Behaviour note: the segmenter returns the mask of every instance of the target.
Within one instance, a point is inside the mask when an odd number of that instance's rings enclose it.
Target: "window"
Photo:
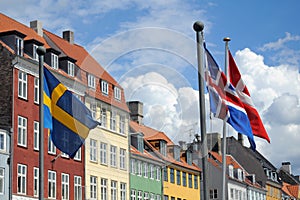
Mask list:
[[[117,152],[117,147],[116,146],[112,146],[111,144],[110,149],[110,164],[112,167],[116,167],[117,165],[116,159],[117,157],[116,158],[117,154],[116,156]]]
[[[93,75],[89,74],[88,75],[88,87],[95,89],[95,77]]]
[[[26,147],[27,145],[27,118],[26,118],[19,116],[18,117],[18,145]]]
[[[111,200],[117,200],[117,181],[111,181]]]
[[[114,87],[114,98],[117,100],[121,100],[121,92],[120,88],[116,87]]]
[[[120,199],[122,200],[126,200],[126,183],[120,183]]]
[[[23,99],[27,99],[27,74],[25,72],[19,71],[18,74],[18,97],[22,98]]]
[[[125,134],[125,116],[120,115],[119,126],[119,133],[124,134]]]
[[[168,155],[167,154],[167,151],[166,142],[161,140],[160,143],[160,153],[164,156]]]
[[[150,193],[150,200],[154,200],[154,194],[152,193]]]
[[[156,180],[159,181],[160,181],[161,177],[161,168],[160,167],[156,167]]]
[[[39,103],[39,78],[36,78],[35,76],[34,81],[34,103],[38,103],[37,104]]]
[[[90,139],[90,161],[97,162],[97,141],[93,139]]]
[[[174,177],[174,169],[172,168],[170,168],[170,182],[173,183],[175,182]]]
[[[217,199],[218,197],[218,193],[217,189],[210,189],[210,199]]]
[[[15,53],[20,56],[24,56],[23,55],[24,44],[23,39],[19,38],[20,37],[16,37],[16,46]]]
[[[183,186],[187,186],[186,173],[187,172],[182,172],[182,176]]]
[[[188,187],[191,188],[192,188],[192,174],[188,174]]]
[[[137,164],[137,174],[138,176],[142,176],[142,165],[141,161],[138,161]]]
[[[108,95],[108,82],[103,80],[101,82],[101,90],[103,94]]]
[[[229,175],[232,179],[234,177],[233,168],[233,166],[231,165],[228,166],[229,170]]]
[[[131,174],[135,174],[135,159],[131,159],[131,163],[130,170]]]
[[[68,200],[69,198],[69,174],[66,174],[62,173],[62,178],[61,182],[62,180],[62,186],[61,184],[62,190],[62,199],[64,200]]]
[[[241,169],[237,169],[238,179],[241,181],[243,181],[243,171]]]
[[[18,167],[18,172],[17,170],[18,177],[17,182],[18,180],[17,185],[17,193],[20,194],[26,194],[26,183],[27,179],[26,181],[27,173],[27,166],[25,165],[19,164],[17,165]]]
[[[105,108],[101,108],[101,126],[106,127],[107,125],[106,126],[107,122],[106,109]]]
[[[144,200],[149,200],[149,193],[145,192],[144,195]]]
[[[154,179],[154,169],[152,168],[154,168],[152,164],[149,165],[150,168],[149,172],[150,170],[150,179]]]
[[[58,69],[58,56],[55,54],[51,53],[51,67],[55,69]]]
[[[166,167],[163,168],[164,172],[163,171],[164,175],[163,173],[164,176],[164,181],[168,181],[168,168]]]
[[[110,123],[110,129],[114,131],[116,131],[116,113],[115,112],[111,112]]]
[[[49,135],[48,138],[48,153],[54,155],[56,154],[56,148]]]
[[[80,176],[74,176],[74,200],[82,200],[82,180]]]
[[[130,200],[136,200],[136,191],[135,190],[131,190]]]
[[[107,179],[101,178],[101,200],[107,200]]]
[[[194,175],[194,189],[198,189],[198,176],[196,175]]]
[[[90,179],[90,198],[93,199],[97,199],[97,177],[93,176],[91,176]]]
[[[6,151],[6,133],[1,131],[0,132],[0,151]]]
[[[120,169],[126,169],[126,150],[121,148],[120,151]]]
[[[33,124],[34,128],[34,150],[39,150],[39,122],[35,121],[34,122],[34,126]]]
[[[138,193],[137,200],[142,200],[142,191],[138,191]]]
[[[33,52],[32,56],[33,60],[34,60],[38,61],[39,59],[37,52],[37,50],[38,46],[34,44],[33,45]]]
[[[68,62],[68,73],[67,71],[68,75],[69,75],[73,77],[74,77],[75,73],[75,70],[74,63],[73,63],[69,61]]]
[[[77,151],[74,157],[74,160],[80,161],[81,159],[81,146]]]
[[[177,182],[177,185],[181,185],[181,175],[179,170],[176,170],[176,174],[177,180],[176,178]]]
[[[164,200],[169,200],[168,196],[166,195],[164,195]]]
[[[5,178],[4,173],[4,168],[0,168],[0,194],[3,195],[4,193],[4,187],[5,179],[4,176]]]
[[[107,164],[107,145],[106,143],[102,143],[101,141],[100,146],[100,160],[101,164]]]
[[[144,177],[147,178],[148,176],[148,163],[145,162],[144,165]]]
[[[33,172],[34,181],[33,185],[34,195],[36,197],[38,197],[39,193],[39,168],[34,167]]]
[[[56,172],[48,170],[48,197],[54,199],[56,198]]]
[[[96,104],[95,103],[91,103],[90,106],[90,108],[93,119],[96,119]]]

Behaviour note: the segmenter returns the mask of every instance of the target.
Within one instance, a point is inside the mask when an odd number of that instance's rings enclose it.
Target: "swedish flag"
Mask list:
[[[93,120],[90,110],[61,83],[55,77],[48,69],[44,67],[44,127],[50,129],[50,136],[54,144],[58,149],[67,154],[72,158],[74,157],[77,151],[82,145],[90,130],[96,127],[99,123]]]

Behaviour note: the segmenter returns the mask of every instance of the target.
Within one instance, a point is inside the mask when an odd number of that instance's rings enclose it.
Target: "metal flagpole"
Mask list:
[[[225,120],[223,120],[223,141],[222,146],[223,144],[222,155],[222,200],[225,200],[226,198],[226,137],[227,125]],[[228,66],[228,43],[230,40],[230,38],[228,37],[224,38],[223,41],[225,41],[225,69],[224,71],[226,76],[227,76]]]
[[[201,146],[202,158],[203,188],[203,195],[204,200],[208,200],[208,185],[207,168],[208,170],[207,161],[207,157],[208,153],[207,146],[206,123],[205,105],[204,90],[204,79],[203,58],[203,35],[204,23],[198,21],[194,23],[193,27],[196,33],[197,45],[197,51],[198,71],[198,75],[199,97],[200,120],[201,136]]]
[[[45,48],[41,46],[39,46],[37,50],[37,54],[39,55],[39,200],[43,200],[44,198],[44,108],[43,89],[44,84],[43,80],[44,74],[44,67],[43,69],[44,61],[44,56],[46,52]]]

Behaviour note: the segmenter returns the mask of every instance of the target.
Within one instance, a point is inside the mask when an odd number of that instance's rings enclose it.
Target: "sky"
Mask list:
[[[142,101],[144,105],[144,124],[165,132],[175,142],[182,140],[188,142],[193,140],[195,134],[199,134],[199,103],[197,61],[197,53],[195,40],[196,34],[193,28],[194,22],[201,21],[204,25],[203,35],[206,45],[222,69],[224,69],[225,45],[223,41],[223,37],[230,37],[229,48],[237,64],[271,140],[270,144],[262,139],[255,137],[257,148],[275,167],[280,167],[282,162],[289,161],[292,165],[292,174],[300,175],[300,108],[299,104],[300,94],[300,29],[296,21],[300,18],[300,1],[295,0],[283,1],[276,0],[270,1],[254,0],[250,1],[190,0],[170,0],[166,1],[154,0],[143,1],[133,0],[114,0],[88,1],[76,0],[71,1],[63,0],[12,0],[8,1],[0,1],[0,8],[1,12],[18,21],[29,26],[30,21],[39,20],[43,22],[43,28],[60,36],[64,30],[74,30],[75,42],[87,49],[110,74],[121,84],[125,91],[126,101],[137,100]],[[218,119],[210,118],[208,98],[206,93],[206,110],[207,118],[206,123],[208,132],[222,132],[222,122]],[[227,135],[237,137],[235,131],[229,127]]]

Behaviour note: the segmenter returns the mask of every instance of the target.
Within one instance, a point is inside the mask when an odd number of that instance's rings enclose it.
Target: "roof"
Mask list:
[[[133,154],[135,154],[139,156],[143,157],[147,159],[150,159],[156,161],[161,162],[163,161],[158,158],[150,154],[148,151],[144,150],[143,153],[139,151],[132,145],[130,147],[130,152]]]
[[[17,31],[25,35],[24,41],[25,40],[35,40],[43,44],[45,48],[50,48],[49,46],[43,37],[37,34],[34,30],[27,26],[5,15],[1,13],[0,14],[0,32],[4,33],[7,32]]]
[[[283,182],[282,190],[288,195],[296,198],[299,198],[299,188],[300,186],[298,185],[292,185],[285,182]]]

